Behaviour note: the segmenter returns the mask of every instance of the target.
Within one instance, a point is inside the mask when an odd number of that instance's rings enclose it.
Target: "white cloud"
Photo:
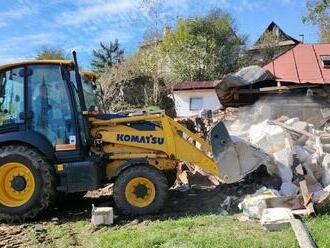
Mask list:
[[[60,25],[74,25],[78,26],[87,24],[105,22],[137,8],[137,1],[129,0],[103,1],[100,0],[91,2],[84,1],[80,0],[79,3],[86,3],[83,6],[71,11],[66,11],[60,14],[56,19],[56,23]]]
[[[106,30],[100,34],[101,35],[96,36],[94,40],[97,42],[102,42],[106,41],[107,42],[115,40],[113,39],[117,39],[121,42],[119,43],[125,43],[129,41],[132,37],[132,36],[133,35],[128,32],[116,30],[114,30],[108,29],[110,30]]]
[[[52,33],[37,33],[35,34],[31,34],[19,36],[10,37],[10,38],[6,40],[7,46],[14,47],[21,44],[28,44],[31,46],[38,46],[43,45],[50,44],[54,41],[54,37],[56,37],[56,34]]]
[[[12,1],[13,2],[9,9],[3,9],[0,13],[0,27],[3,27],[9,25],[9,23],[15,20],[21,19],[38,13],[39,11],[39,7],[37,3],[29,0],[20,0],[16,2]]]
[[[37,33],[35,34],[31,34],[27,35],[10,37],[4,41],[0,47],[0,62],[1,64],[34,57],[36,52],[39,47],[48,45],[53,44],[55,35],[54,33]]]

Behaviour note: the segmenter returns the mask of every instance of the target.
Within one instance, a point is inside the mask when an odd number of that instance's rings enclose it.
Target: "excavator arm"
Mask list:
[[[96,118],[91,121],[93,127],[91,132],[97,144],[101,144],[99,150],[105,153],[109,161],[107,172],[109,178],[110,176],[121,163],[130,159],[137,159],[142,158],[150,160],[151,164],[162,170],[173,169],[181,161],[193,164],[198,166],[206,172],[217,177],[225,183],[231,183],[236,182],[243,178],[246,174],[257,168],[267,157],[255,148],[243,142],[233,142],[226,129],[223,123],[219,123],[212,129],[211,136],[211,144],[196,134],[192,132],[163,113],[149,115],[116,117],[102,120]],[[244,161],[247,156],[250,162]]]

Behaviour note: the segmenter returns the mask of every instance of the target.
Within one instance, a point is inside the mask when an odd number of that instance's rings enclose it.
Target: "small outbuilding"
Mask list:
[[[198,81],[194,82],[182,82],[175,85],[173,90],[173,94],[177,116],[178,117],[189,117],[197,115],[204,110],[210,110],[214,111],[221,108],[220,102],[216,92],[216,87],[219,85],[220,81]]]

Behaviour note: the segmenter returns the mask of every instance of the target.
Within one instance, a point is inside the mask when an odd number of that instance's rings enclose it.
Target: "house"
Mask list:
[[[197,115],[203,110],[210,110],[214,111],[222,107],[220,103],[219,99],[216,93],[216,88],[221,81],[202,81],[200,82],[183,82],[175,85],[173,90],[173,94],[177,116],[178,117],[188,117],[192,116]]]
[[[272,49],[268,53],[270,52],[273,58],[299,44],[300,42],[284,32],[275,22],[271,22],[252,47],[248,49],[248,54],[253,57],[256,62],[263,63],[265,58],[264,59],[266,49]],[[271,34],[271,37],[268,35]]]
[[[295,94],[303,96],[309,95],[320,96],[327,98],[329,98],[330,86],[330,44],[304,44],[300,43],[277,57],[261,68],[273,75],[273,79],[263,80],[242,86],[235,87],[233,83],[231,88],[226,85],[228,89],[219,99],[224,107],[243,106],[241,105],[251,104],[263,96],[289,95],[288,100]],[[218,90],[222,88],[221,82],[218,87]]]
[[[299,44],[285,53],[271,61],[271,62],[264,66],[264,68],[271,72],[275,77],[277,82],[279,82],[282,84],[288,83],[303,84],[315,84],[319,85],[330,84],[330,44]]]

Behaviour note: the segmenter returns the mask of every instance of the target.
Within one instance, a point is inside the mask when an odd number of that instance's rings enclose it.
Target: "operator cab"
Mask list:
[[[75,74],[75,67],[73,61],[59,60],[42,60],[40,61],[30,61],[1,66],[0,69],[0,142],[12,141],[13,139],[19,142],[27,143],[39,149],[50,159],[57,163],[84,160],[88,155],[89,149],[88,142],[89,136],[88,125],[83,115]],[[97,97],[95,93],[95,75],[92,73],[81,73],[81,77],[84,99],[86,103],[87,109],[98,109],[98,104]]]

